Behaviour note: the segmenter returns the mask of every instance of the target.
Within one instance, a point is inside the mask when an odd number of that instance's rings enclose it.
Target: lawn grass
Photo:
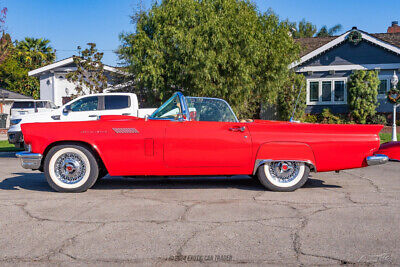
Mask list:
[[[0,152],[7,152],[22,151],[23,149],[16,148],[13,144],[11,144],[6,140],[1,140],[0,143]]]
[[[379,134],[380,136],[380,141],[381,143],[385,143],[391,141],[392,139],[392,134],[390,133],[381,133]],[[400,134],[397,134],[397,139],[400,140]]]

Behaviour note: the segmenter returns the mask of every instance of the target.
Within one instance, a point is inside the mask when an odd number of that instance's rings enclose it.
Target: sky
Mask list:
[[[104,52],[103,62],[108,65],[117,66],[119,62],[117,56],[114,52],[120,44],[119,37],[121,32],[133,32],[135,27],[131,23],[130,17],[141,4],[143,9],[149,9],[155,0],[13,0],[0,0],[0,5],[8,8],[8,12],[5,25],[13,40],[20,40],[26,37],[45,38],[51,41],[51,46],[56,49],[57,61],[77,53],[77,46],[86,47],[87,42],[93,42],[97,44],[98,49]],[[330,27],[339,23],[343,26],[342,33],[356,26],[362,30],[372,33],[386,32],[392,21],[400,20],[400,0],[394,0],[304,0],[253,0],[260,12],[265,12],[270,8],[282,19],[287,19],[298,22],[304,18],[314,24],[319,28],[324,25]]]

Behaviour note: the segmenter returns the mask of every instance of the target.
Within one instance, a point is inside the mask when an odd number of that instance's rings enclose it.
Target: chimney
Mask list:
[[[398,25],[398,21],[392,21],[392,24],[389,28],[388,26],[387,33],[400,33],[400,26]]]

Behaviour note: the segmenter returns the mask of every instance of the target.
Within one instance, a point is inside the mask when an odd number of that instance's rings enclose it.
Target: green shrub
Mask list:
[[[348,101],[350,112],[352,116],[356,122],[364,124],[367,122],[367,118],[375,115],[377,106],[379,105],[377,99],[377,91],[380,81],[378,76],[377,71],[370,71],[358,70],[350,75],[348,83]]]
[[[326,124],[342,124],[344,123],[342,119],[339,116],[332,114],[329,108],[325,108],[321,114],[320,115],[320,122]]]
[[[294,73],[290,73],[289,77],[286,83],[282,87],[277,97],[278,114],[281,120],[288,120],[291,118],[297,100],[297,106],[296,111],[294,115],[294,119],[296,120],[300,119],[303,115],[305,111],[306,105],[306,84],[304,75]],[[298,95],[300,91],[300,96]]]
[[[385,116],[381,114],[375,114],[375,115],[370,117],[368,121],[369,124],[378,124],[387,125],[387,120]]]
[[[310,123],[318,123],[318,119],[317,115],[307,114],[305,114],[302,119],[303,122]]]

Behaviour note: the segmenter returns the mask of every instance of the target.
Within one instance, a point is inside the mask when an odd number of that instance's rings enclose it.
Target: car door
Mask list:
[[[101,104],[98,96],[87,96],[89,97],[84,97],[77,100],[69,104],[70,108],[69,112],[62,112],[62,120],[69,121],[78,121],[97,120],[98,118],[99,112],[101,109]]]
[[[247,170],[251,163],[252,151],[250,133],[245,123],[230,122],[186,121],[168,121],[166,124],[166,133],[164,147],[164,161],[167,167],[178,168],[199,168],[212,167],[224,169],[228,171],[232,168]]]
[[[111,120],[99,120],[101,128],[94,129],[98,139],[96,144],[98,148],[102,153],[103,158],[111,175],[164,175],[163,158],[163,146],[165,130],[165,120],[144,120],[131,117],[131,119]]]

